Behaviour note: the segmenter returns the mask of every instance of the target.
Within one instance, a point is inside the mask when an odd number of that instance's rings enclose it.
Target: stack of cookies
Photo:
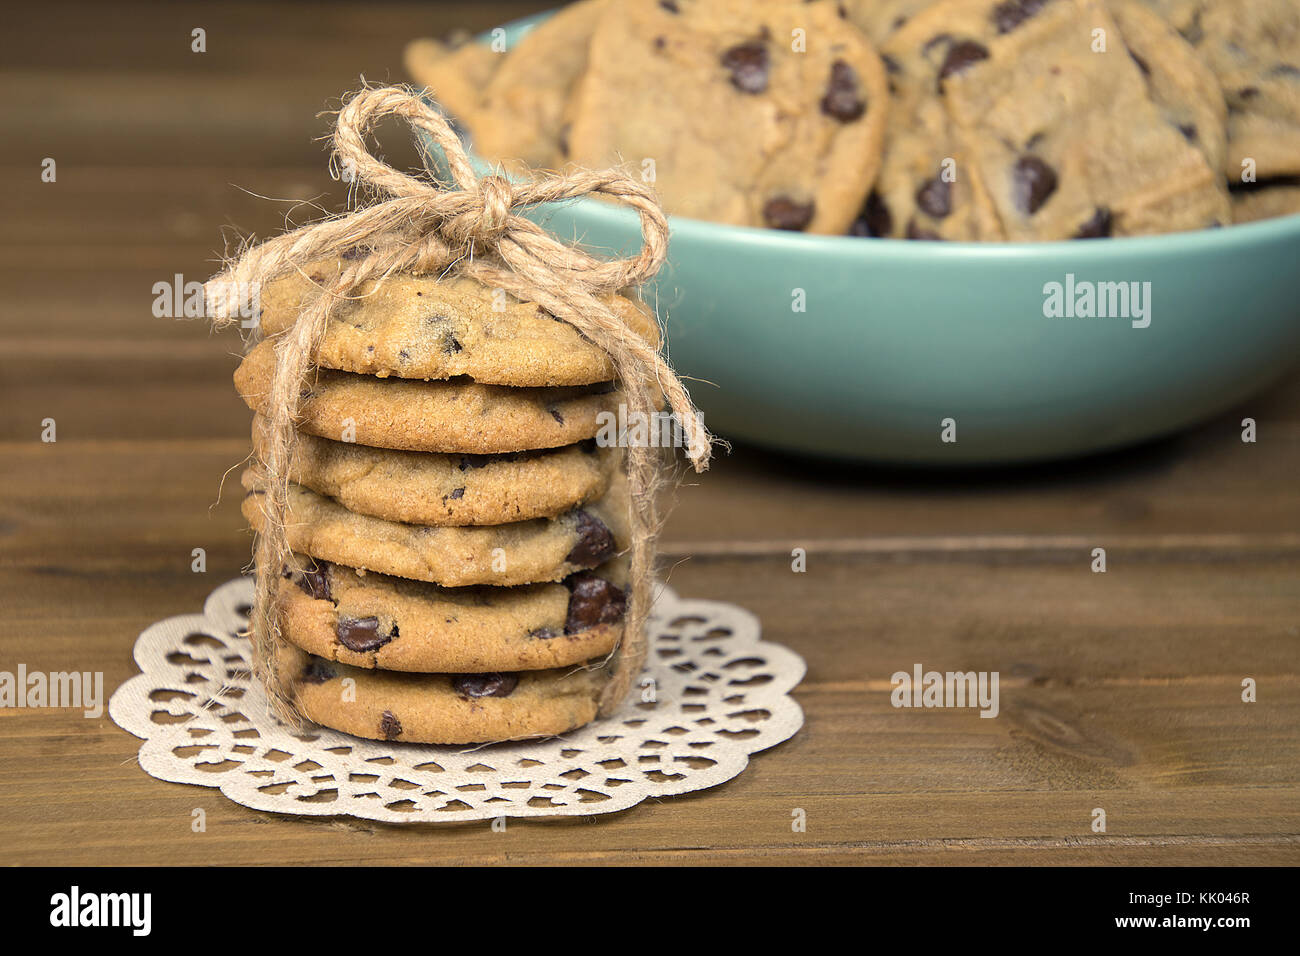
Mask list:
[[[605,166],[623,161],[655,187],[669,213],[716,222],[862,237],[944,240],[1030,240],[1085,239],[1194,230],[1300,211],[1300,3],[1294,0],[580,0],[561,9],[506,52],[484,44],[416,40],[407,48],[407,68],[468,130],[476,152],[511,167]]]
[[[596,434],[621,401],[608,357],[572,327],[535,305],[469,279],[397,276],[366,285],[331,313],[311,388],[303,394],[289,469],[288,541],[296,559],[282,568],[276,612],[280,631],[278,670],[287,694],[303,715],[322,725],[373,739],[462,744],[562,733],[594,719],[610,656],[622,637],[627,600],[628,496],[622,449],[597,446]],[[292,327],[315,283],[327,282],[340,263],[324,263],[266,287],[261,298],[262,341],[247,354],[234,377],[238,391],[254,412],[254,461],[264,456],[268,438],[265,417],[275,362],[274,337]],[[631,329],[657,345],[658,325],[643,305],[621,295],[607,301]],[[244,473],[244,513],[256,531],[263,528],[266,476],[256,464]]]

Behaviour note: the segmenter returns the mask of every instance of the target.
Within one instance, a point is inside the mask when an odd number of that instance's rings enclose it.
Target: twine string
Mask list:
[[[275,650],[280,640],[275,602],[281,568],[294,562],[285,531],[289,487],[288,470],[303,393],[334,307],[367,283],[399,272],[437,273],[452,270],[538,305],[570,324],[610,356],[629,414],[653,415],[660,393],[686,436],[686,453],[697,472],[707,469],[712,441],[682,384],[655,348],[627,327],[602,299],[652,278],[665,261],[669,231],[666,216],[649,188],[623,172],[578,170],[516,183],[497,175],[477,176],[457,133],[443,116],[408,87],[363,89],[345,100],[332,134],[332,166],[348,173],[355,184],[379,197],[350,213],[307,224],[246,249],[205,285],[205,301],[216,328],[236,323],[248,307],[252,290],[322,259],[342,260],[340,269],[305,300],[294,325],[276,338],[275,366],[266,413],[267,440],[260,464],[265,476],[264,519],[255,547],[256,581],[253,614],[254,665],[278,714],[291,723],[298,719],[277,672]],[[626,449],[631,499],[631,592],[623,640],[616,651],[600,706],[604,715],[618,706],[641,667],[645,652],[644,625],[649,603],[654,541],[660,524],[654,494],[660,473],[654,449],[637,445]],[[629,258],[600,258],[549,234],[517,210],[591,195],[604,195],[636,211],[640,221],[641,249]],[[394,115],[427,134],[443,154],[452,181],[444,183],[399,172],[371,153],[365,138],[379,120]]]

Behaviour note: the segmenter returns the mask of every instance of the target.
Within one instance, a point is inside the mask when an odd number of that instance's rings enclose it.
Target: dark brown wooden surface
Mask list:
[[[134,764],[137,742],[110,722],[67,711],[0,711],[0,863],[706,862],[723,863],[1300,863],[1300,375],[1230,413],[1176,439],[1095,460],[1025,470],[933,475],[814,465],[742,447],[681,491],[663,543],[682,594],[738,602],[761,616],[767,637],[799,650],[810,667],[797,695],[808,716],[805,729],[720,788],[598,817],[489,826],[407,827],[273,817],[231,804],[215,791],[153,781]],[[462,26],[481,29],[543,5],[526,3],[320,4],[24,5],[7,12],[1,45],[6,106],[0,120],[0,602],[0,670],[103,670],[108,691],[132,674],[131,641],[152,620],[197,610],[206,593],[246,564],[250,544],[233,496],[220,497],[220,476],[245,455],[248,414],[229,383],[239,342],[196,323],[153,318],[151,285],[175,274],[204,279],[228,235],[267,234],[343,197],[324,171],[322,111],[364,76],[401,80],[400,49],[407,38]],[[989,669],[1002,673],[1002,716],[985,721],[969,711],[899,711],[889,706],[889,674],[918,662],[941,669]],[[1259,443],[1242,444],[1237,423],[1246,414],[1259,420]],[[400,135],[381,138],[393,160],[415,164]],[[1089,572],[1089,550],[1108,548],[1109,572]],[[189,52],[192,27],[207,29],[207,54]],[[1258,680],[1259,703],[1240,702],[1242,678]],[[58,161],[57,183],[39,182],[42,158]],[[208,573],[190,572],[193,547],[207,549]],[[808,550],[807,573],[790,571],[793,547]],[[1106,808],[1108,833],[1092,833],[1089,813]],[[792,808],[808,811],[807,833],[791,833]],[[58,442],[38,440],[45,417],[57,419]],[[206,834],[189,830],[194,807],[208,813]]]

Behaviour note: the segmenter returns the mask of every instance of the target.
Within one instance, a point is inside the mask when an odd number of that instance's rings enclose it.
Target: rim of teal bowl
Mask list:
[[[1300,250],[1300,213],[1258,221],[1178,233],[1086,240],[1055,240],[1032,242],[898,240],[850,236],[817,235],[755,227],[724,224],[670,215],[671,241],[683,245],[699,240],[787,252],[798,249],[811,254],[857,255],[866,260],[886,262],[924,258],[927,263],[960,260],[1057,260],[1064,256],[1083,266],[1108,261],[1119,251],[1127,258],[1222,252],[1293,240]],[[591,225],[639,231],[639,218],[634,211],[595,199],[583,198],[557,203]],[[509,49],[533,27],[556,13],[551,9],[503,24]],[[499,165],[488,161],[469,150],[470,163],[480,175],[497,174],[519,182]],[[481,43],[490,40],[490,31],[476,37]],[[422,131],[420,135],[432,146],[432,141]]]

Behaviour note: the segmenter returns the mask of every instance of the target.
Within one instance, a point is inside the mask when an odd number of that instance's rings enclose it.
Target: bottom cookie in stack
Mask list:
[[[321,725],[364,738],[445,744],[474,744],[562,734],[594,720],[607,672],[602,669],[567,668],[509,673],[426,674],[362,669],[327,661],[285,643],[278,650],[278,666],[294,704],[305,717]]]

